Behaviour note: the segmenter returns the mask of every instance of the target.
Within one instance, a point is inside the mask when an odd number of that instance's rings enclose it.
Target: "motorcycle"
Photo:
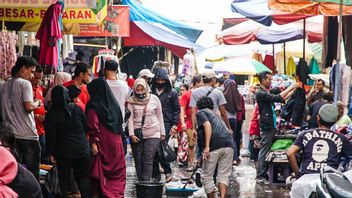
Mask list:
[[[320,179],[321,181],[317,186],[315,195],[314,195],[310,197],[321,198],[352,198],[352,184],[342,172],[340,172],[333,168],[328,166],[324,166],[326,167],[321,168]]]

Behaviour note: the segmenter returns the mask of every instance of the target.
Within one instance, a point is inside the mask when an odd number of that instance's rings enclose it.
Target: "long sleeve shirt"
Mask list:
[[[161,104],[157,96],[153,95],[151,95],[150,99],[147,105],[146,114],[144,124],[142,128],[143,136],[144,139],[155,138],[160,138],[161,135],[165,135],[165,130],[164,125],[163,114]],[[128,124],[129,132],[130,136],[134,135],[134,130],[140,128],[141,128],[141,123],[142,121],[143,111],[146,105],[128,104],[128,108],[131,113]]]

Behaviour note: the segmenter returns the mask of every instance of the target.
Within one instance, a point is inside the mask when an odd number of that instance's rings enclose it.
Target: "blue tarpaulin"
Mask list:
[[[272,16],[272,12],[268,7],[268,0],[235,0],[231,5],[231,7],[232,11],[240,14],[246,17],[264,25],[269,26],[271,25],[273,20]]]
[[[131,6],[130,7],[130,19],[132,22],[135,21],[141,21],[155,23],[159,23],[170,29],[186,38],[188,40],[192,42],[196,42],[196,41],[202,32],[202,30],[199,30],[187,25],[180,22],[175,21],[162,16],[157,13],[146,8],[142,5],[138,3],[134,0],[122,0],[122,4]]]

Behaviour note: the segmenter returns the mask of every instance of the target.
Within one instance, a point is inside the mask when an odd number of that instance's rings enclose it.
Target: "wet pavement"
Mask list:
[[[253,161],[250,161],[248,157],[241,157],[242,160],[239,166],[233,166],[233,173],[230,179],[230,183],[228,191],[229,197],[238,198],[284,198],[289,197],[289,190],[285,188],[281,187],[273,187],[266,185],[256,184],[255,178],[256,174]],[[127,198],[131,198],[136,197],[136,189],[134,184],[137,180],[137,178],[134,165],[134,161],[132,156],[129,151],[126,156],[127,172],[127,178],[125,196]],[[179,168],[174,164],[172,164],[172,169],[175,177],[180,178],[185,178],[192,174],[183,169]],[[165,194],[165,189],[164,192],[164,197],[168,197]]]

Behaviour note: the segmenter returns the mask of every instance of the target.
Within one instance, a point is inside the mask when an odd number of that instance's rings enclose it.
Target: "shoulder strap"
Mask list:
[[[142,120],[141,124],[141,128],[143,128],[145,120],[147,107],[148,107],[149,101],[148,102],[144,108],[143,111]]]
[[[206,95],[207,98],[210,94],[211,94],[214,89],[213,87],[211,90],[210,89]]]

